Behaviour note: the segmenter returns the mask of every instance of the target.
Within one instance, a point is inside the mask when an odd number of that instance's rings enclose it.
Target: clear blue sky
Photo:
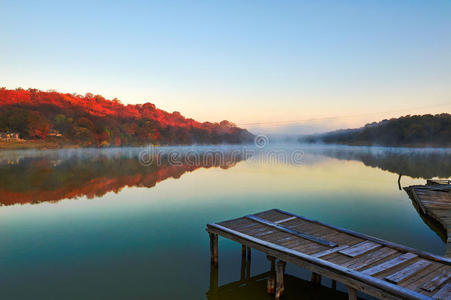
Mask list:
[[[112,98],[116,97],[125,103],[143,103],[149,101],[168,111],[176,111],[199,120],[218,121],[228,119],[239,124],[264,123],[259,130],[294,132],[315,131],[345,126],[358,126],[368,121],[411,113],[450,112],[451,106],[434,106],[451,102],[451,1],[380,0],[374,1],[160,1],[0,1],[0,86],[47,89],[84,94],[90,92]],[[316,120],[292,125],[270,123],[307,119]],[[335,116],[344,116],[336,119],[326,119]]]

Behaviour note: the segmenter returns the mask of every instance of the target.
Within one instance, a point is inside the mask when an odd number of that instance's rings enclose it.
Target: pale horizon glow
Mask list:
[[[343,128],[359,127],[369,122],[410,114],[451,112],[451,1],[331,1],[286,1],[282,2],[260,1],[178,1],[174,2],[122,1],[72,1],[12,1],[0,3],[2,14],[0,22],[0,86],[14,89],[18,87],[84,94],[88,92],[102,95],[109,99],[118,98],[125,104],[152,103],[168,112],[176,111],[200,121],[220,121],[226,119],[256,132],[283,133],[311,133]]]

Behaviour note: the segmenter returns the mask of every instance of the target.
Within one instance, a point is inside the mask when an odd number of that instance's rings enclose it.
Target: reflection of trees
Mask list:
[[[415,178],[430,178],[434,177],[447,178],[451,176],[451,152],[447,151],[408,150],[398,149],[384,149],[378,148],[378,150],[361,148],[353,149],[348,148],[344,149],[334,148],[336,149],[327,149],[325,148],[319,151],[325,155],[343,160],[355,160],[363,162],[367,166],[376,167],[386,171],[402,175],[406,175]]]
[[[73,157],[62,159],[51,157],[27,157],[12,161],[0,161],[0,204],[5,205],[32,203],[37,203],[47,201],[53,202],[68,198],[75,198],[83,196],[90,198],[99,197],[111,191],[118,192],[124,187],[145,187],[150,188],[169,178],[179,178],[185,173],[201,168],[220,167],[226,169],[233,166],[244,158],[236,155],[223,155],[221,160],[204,159],[201,153],[200,159],[187,161],[181,159],[170,164],[167,156],[160,157],[155,163],[148,166],[142,165],[137,157],[128,157],[101,155],[86,157]]]

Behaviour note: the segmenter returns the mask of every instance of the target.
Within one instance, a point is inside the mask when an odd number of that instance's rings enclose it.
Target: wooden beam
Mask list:
[[[334,247],[338,245],[334,243],[333,242],[318,238],[312,235],[311,235],[304,233],[288,228],[267,220],[252,215],[248,215],[244,217],[260,223],[280,230],[297,236],[311,241],[325,246]]]
[[[273,256],[267,255],[267,259],[270,261],[271,265],[271,269],[269,273],[269,275],[267,279],[267,293],[270,294],[274,294],[275,292],[275,288],[276,284],[275,275],[276,270],[275,267],[276,258]]]
[[[267,293],[270,294],[274,294],[275,292],[276,281],[275,280],[274,275],[270,275],[267,279]]]
[[[246,257],[245,255],[241,257],[241,261],[240,276],[240,281],[244,281],[246,277],[245,278],[246,274]],[[242,246],[244,247],[246,246]],[[247,248],[243,248],[245,249]]]
[[[272,256],[268,255],[267,254],[267,258],[271,263],[271,271],[274,271],[275,269],[275,264],[276,258]]]
[[[276,287],[275,298],[276,300],[280,298],[284,291],[284,278],[285,262],[279,260],[276,265]]]
[[[321,275],[314,272],[312,272],[311,282],[314,284],[321,284],[322,277]]]
[[[209,234],[210,238],[210,245],[211,259],[211,263],[215,265],[216,267],[218,264],[218,235],[213,233],[211,233]]]
[[[348,290],[348,299],[351,300],[357,300],[357,291],[353,288],[348,286],[347,288]]]

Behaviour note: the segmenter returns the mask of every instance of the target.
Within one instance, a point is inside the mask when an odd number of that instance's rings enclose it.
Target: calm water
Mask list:
[[[140,149],[34,151],[0,152],[0,299],[100,299],[144,298],[149,299],[206,299],[210,277],[209,242],[205,227],[206,223],[228,219],[273,208],[279,208],[328,223],[348,228],[438,254],[444,254],[447,248],[438,235],[420,217],[405,192],[399,189],[398,178],[401,173],[401,186],[424,183],[426,178],[451,176],[451,152],[447,150],[418,150],[354,147],[282,146],[265,149],[251,148],[246,151],[238,147],[160,148],[147,155]],[[219,286],[240,279],[241,245],[219,238]],[[266,297],[263,282],[244,290],[232,289],[220,299],[261,299]],[[289,264],[287,273],[299,277],[291,279],[295,287],[287,289],[288,297],[300,292],[310,273]],[[254,253],[251,268],[252,276],[268,271],[268,263],[262,253]]]

